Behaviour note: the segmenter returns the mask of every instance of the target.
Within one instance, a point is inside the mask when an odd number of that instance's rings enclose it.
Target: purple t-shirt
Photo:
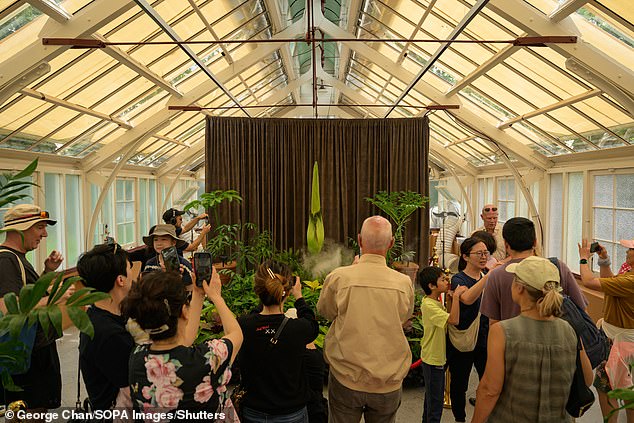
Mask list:
[[[511,286],[514,278],[514,274],[507,272],[506,268],[508,264],[520,262],[523,259],[514,259],[501,266],[496,268],[491,271],[482,297],[480,312],[491,319],[499,321],[509,319],[520,315],[520,306],[512,301]],[[566,264],[561,261],[558,261],[561,278],[560,283],[564,294],[569,296],[573,302],[583,309],[587,308],[587,302],[580,289],[572,273]]]

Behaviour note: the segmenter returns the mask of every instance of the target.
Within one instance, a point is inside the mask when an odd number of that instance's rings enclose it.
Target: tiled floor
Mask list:
[[[62,339],[58,341],[58,349],[62,368],[63,388],[63,394],[62,405],[66,407],[70,407],[74,406],[76,399],[76,386],[78,355],[78,337],[76,329],[68,330]],[[413,423],[421,421],[422,411],[422,404],[424,392],[422,388],[410,388],[404,390],[402,403],[397,416],[397,423]],[[581,418],[576,421],[583,423],[601,423],[602,419],[599,406],[596,401],[593,407]],[[477,376],[474,371],[471,378],[470,388],[467,394],[469,396],[475,396],[475,390],[477,386]],[[444,410],[442,420],[443,423],[453,423],[454,419],[450,410]],[[467,403],[467,422],[471,418],[473,411],[473,407]],[[618,423],[626,423],[625,415],[621,414]],[[82,398],[86,396],[85,390],[82,383]]]

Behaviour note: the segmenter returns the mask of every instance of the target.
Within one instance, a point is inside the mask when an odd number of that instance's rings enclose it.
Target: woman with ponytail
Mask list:
[[[254,289],[261,302],[262,308],[261,312],[241,317],[238,320],[244,334],[244,343],[238,358],[241,376],[241,385],[246,392],[241,404],[241,419],[243,423],[275,422],[294,423],[308,423],[306,404],[308,400],[308,387],[303,363],[306,345],[313,341],[318,334],[318,325],[314,313],[303,298],[301,288],[301,281],[292,276],[290,269],[286,266],[269,260],[258,267],[254,281]],[[296,305],[298,319],[285,319],[283,308],[285,300],[292,294]]]
[[[187,287],[193,287],[193,291],[186,290],[181,274],[173,272],[150,272],[135,284],[122,304],[122,312],[149,335],[150,344],[137,346],[130,357],[129,368],[131,397],[135,411],[174,413],[172,420],[182,420],[174,410],[185,410],[196,412],[216,413],[227,395],[226,385],[231,378],[230,367],[242,343],[242,334],[238,323],[221,296],[221,284],[218,273],[213,269],[211,282],[203,281],[202,288],[193,283]],[[205,295],[215,305],[224,329],[224,337],[193,346],[198,330],[203,302]]]
[[[506,271],[515,275],[512,285],[512,299],[522,309],[519,316],[492,325],[489,332],[487,363],[485,373],[478,387],[476,405],[472,422],[557,423],[574,421],[565,408],[569,396],[576,365],[578,339],[571,325],[560,318],[563,299],[559,282],[559,270],[547,259],[534,256],[506,266]],[[592,383],[592,368],[583,347],[580,354],[586,386]]]

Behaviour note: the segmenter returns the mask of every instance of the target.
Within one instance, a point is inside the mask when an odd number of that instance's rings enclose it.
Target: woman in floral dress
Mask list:
[[[179,274],[156,272],[145,275],[141,281],[134,285],[122,306],[123,312],[148,333],[151,343],[137,347],[130,357],[130,386],[133,405],[137,418],[139,412],[147,413],[143,418],[150,420],[163,413],[161,420],[182,421],[223,419],[217,413],[222,411],[221,405],[227,394],[226,385],[231,377],[230,367],[242,343],[242,332],[235,318],[221,297],[221,284],[218,274],[214,271],[210,283],[203,281],[203,289],[194,285],[193,291],[187,291]],[[222,322],[225,334],[223,338],[191,346],[197,335],[204,295],[214,303]]]

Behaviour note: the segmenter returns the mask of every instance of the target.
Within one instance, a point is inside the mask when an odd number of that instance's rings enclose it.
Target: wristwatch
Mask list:
[[[580,259],[579,263],[582,264],[588,264],[588,260],[586,259]]]

